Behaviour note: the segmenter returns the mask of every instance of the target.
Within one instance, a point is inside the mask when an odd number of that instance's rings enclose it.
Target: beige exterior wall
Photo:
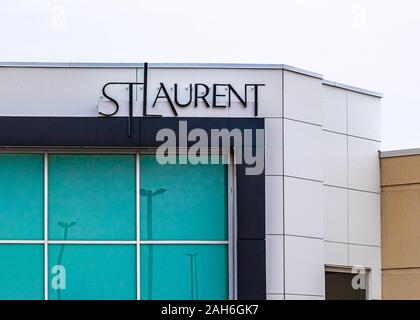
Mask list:
[[[381,159],[381,178],[382,192],[381,196],[382,224],[382,299],[420,299],[420,155],[414,155]]]

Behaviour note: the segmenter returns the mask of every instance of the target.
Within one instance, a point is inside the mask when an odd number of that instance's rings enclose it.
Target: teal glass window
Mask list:
[[[228,245],[212,245],[208,244],[200,245],[195,245],[191,244],[181,245],[176,244],[170,245],[151,245],[141,244],[141,298],[145,300],[158,299],[201,300],[205,299],[224,300],[229,298],[228,285]]]
[[[229,298],[229,275],[228,234],[228,181],[227,166],[221,162],[217,164],[170,164],[162,165],[157,162],[155,155],[142,155],[140,163],[140,188],[141,199],[140,234],[142,242],[140,248],[141,299],[190,299],[195,300],[210,299],[223,300]],[[171,243],[158,243],[170,239]],[[211,245],[202,241],[214,241]],[[155,241],[152,245],[146,242],[151,240]],[[180,241],[189,241],[185,245]]]
[[[141,299],[228,299],[230,294],[229,281],[230,263],[228,233],[229,220],[228,207],[228,168],[226,164],[190,164],[160,165],[153,154],[67,154],[63,153],[47,154],[0,154],[0,241],[0,299],[45,299],[47,294],[49,300],[84,300],[135,299],[140,295]],[[49,230],[43,230],[46,223]],[[44,194],[46,185],[48,193]]]
[[[31,244],[0,244],[0,300],[40,300],[44,298],[44,249],[43,245]]]
[[[5,240],[38,240],[43,239],[44,193],[44,162],[42,154],[0,154],[0,239]]]
[[[142,155],[140,172],[141,196],[141,240],[228,240],[228,218],[227,165],[221,164],[170,164],[162,165],[157,162],[155,155]]]
[[[135,240],[135,189],[135,155],[49,155],[49,182],[48,186],[49,194],[49,238],[53,240]]]
[[[83,244],[79,245],[69,244],[49,245],[49,299],[54,300],[127,300],[136,299],[136,245],[91,245]],[[54,274],[53,266],[63,266],[65,271],[65,277],[66,281],[64,290],[60,285],[59,280],[53,278],[61,274],[58,268]]]

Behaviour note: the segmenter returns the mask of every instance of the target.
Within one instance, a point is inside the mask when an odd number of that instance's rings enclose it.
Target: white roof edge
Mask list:
[[[351,91],[359,93],[376,97],[381,98],[382,98],[385,96],[381,93],[377,92],[361,88],[348,85],[340,83],[327,80],[323,80],[323,84],[325,85],[334,87]]]
[[[216,63],[150,63],[149,66],[151,68],[187,68],[210,69],[244,69],[279,70],[285,70],[301,74],[320,79],[323,79],[323,75],[318,73],[306,70],[283,64],[256,64]]]
[[[149,68],[184,68],[189,69],[193,68],[200,69],[261,69],[286,70],[321,79],[323,79],[323,75],[317,73],[302,69],[283,64],[252,64],[230,63],[149,63]],[[143,68],[144,63],[91,63],[69,62],[57,62],[59,63],[51,62],[0,62],[0,67],[7,67],[48,68]]]
[[[380,154],[380,158],[385,158],[400,157],[409,156],[420,155],[420,148],[414,148],[412,149],[403,149],[399,150],[381,151]]]
[[[142,68],[144,65],[144,63],[111,63],[89,62],[85,62],[87,63],[81,62],[0,62],[0,67],[23,68]]]
[[[323,80],[324,85],[331,86],[381,98],[384,97],[382,93],[372,91],[323,79],[323,75],[318,73],[298,68],[284,64],[252,64],[230,63],[149,63],[149,68],[171,68],[176,69],[180,68],[191,69],[249,69],[272,70],[285,70],[316,78]],[[121,63],[75,62],[0,62],[0,67],[45,68],[143,68],[144,63]]]

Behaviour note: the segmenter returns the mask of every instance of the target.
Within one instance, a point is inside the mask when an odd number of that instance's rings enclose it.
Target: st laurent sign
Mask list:
[[[253,98],[254,116],[258,117],[258,110],[259,88],[265,86],[265,84],[253,83],[247,83],[243,85],[244,94],[240,95],[237,88],[228,83],[215,83],[211,85],[200,83],[190,83],[186,88],[188,91],[188,98],[183,101],[179,98],[180,85],[176,83],[170,88],[174,90],[173,97],[169,94],[168,85],[161,82],[158,89],[157,93],[153,98],[152,108],[155,108],[158,102],[162,101],[168,104],[174,116],[178,116],[177,108],[197,108],[200,102],[207,108],[230,108],[232,105],[232,99],[234,96],[243,108],[247,108],[251,99]],[[129,135],[132,136],[132,123],[134,99],[134,90],[139,86],[143,86],[143,111],[142,113],[144,117],[160,117],[163,115],[157,114],[149,114],[147,109],[148,93],[147,87],[148,83],[148,64],[144,63],[144,82],[110,82],[105,84],[102,89],[103,96],[111,101],[114,105],[114,109],[110,113],[98,112],[103,116],[111,117],[117,114],[120,108],[118,101],[109,95],[107,91],[108,87],[116,85],[124,85],[128,86],[129,115]],[[224,98],[226,103],[217,102],[219,98]],[[249,91],[253,92],[253,95],[250,97]]]

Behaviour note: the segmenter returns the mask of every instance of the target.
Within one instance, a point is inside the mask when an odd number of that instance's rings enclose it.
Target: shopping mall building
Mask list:
[[[326,80],[319,74],[283,65],[179,64],[69,64],[1,63],[0,72],[0,299],[338,299],[381,299],[381,234],[379,145],[381,94]]]

